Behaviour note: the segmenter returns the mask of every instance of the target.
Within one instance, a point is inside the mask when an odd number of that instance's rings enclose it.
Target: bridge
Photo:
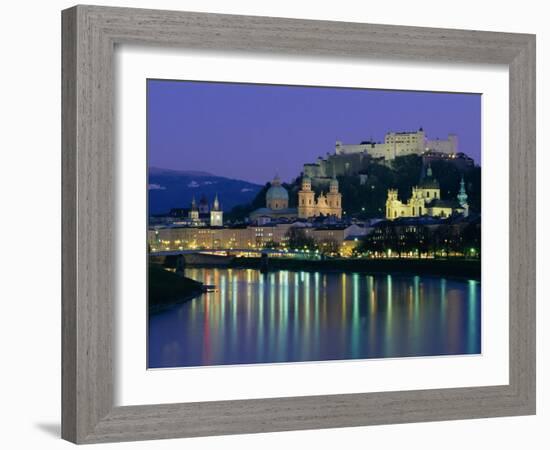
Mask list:
[[[269,265],[269,256],[290,256],[294,259],[298,256],[302,259],[320,259],[322,258],[318,253],[306,252],[296,250],[278,249],[252,249],[248,248],[244,249],[221,249],[218,248],[214,249],[194,249],[170,250],[150,252],[149,256],[156,258],[175,258],[175,267],[177,273],[182,273],[187,265],[195,266],[199,265],[228,266],[233,262],[237,253],[257,254],[260,258],[259,267],[261,272],[267,272]]]

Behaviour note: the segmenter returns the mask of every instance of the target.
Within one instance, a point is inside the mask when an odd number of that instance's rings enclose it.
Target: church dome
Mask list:
[[[423,180],[419,183],[419,187],[425,189],[439,189],[440,187],[439,183],[436,179],[432,178],[428,178]]]
[[[287,190],[282,186],[278,177],[275,177],[271,184],[271,187],[267,190],[266,197],[267,202],[278,200],[288,202],[289,196]]]

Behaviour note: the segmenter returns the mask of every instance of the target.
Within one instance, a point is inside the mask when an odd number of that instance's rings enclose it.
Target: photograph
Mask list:
[[[147,79],[148,226],[148,363],[149,369],[265,363],[286,363],[471,354],[481,354],[481,94],[451,93]]]

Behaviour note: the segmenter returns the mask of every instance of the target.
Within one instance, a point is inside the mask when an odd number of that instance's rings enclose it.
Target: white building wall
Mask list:
[[[335,154],[340,155],[365,153],[377,158],[383,157],[387,160],[393,160],[397,156],[401,156],[415,154],[419,155],[427,150],[431,150],[446,153],[456,153],[458,150],[458,139],[456,135],[450,134],[447,139],[442,140],[438,139],[434,140],[427,140],[424,131],[419,131],[410,133],[386,133],[384,143],[368,144],[344,144],[340,141],[336,141]]]

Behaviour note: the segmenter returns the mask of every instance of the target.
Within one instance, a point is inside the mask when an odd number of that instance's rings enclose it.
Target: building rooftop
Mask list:
[[[252,211],[251,215],[258,216],[263,216],[261,215],[269,216],[274,214],[278,215],[291,214],[297,214],[297,208],[288,208],[273,210],[269,208],[263,207]]]
[[[455,200],[447,200],[435,199],[427,205],[430,207],[452,208],[456,209],[457,208],[461,208],[460,204]]]

